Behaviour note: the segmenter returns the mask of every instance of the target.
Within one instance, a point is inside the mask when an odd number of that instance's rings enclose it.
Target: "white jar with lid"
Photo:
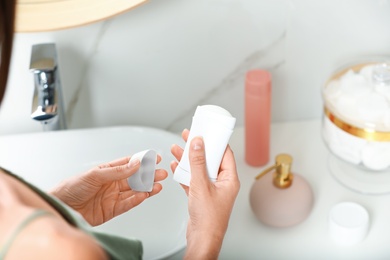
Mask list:
[[[390,169],[390,58],[381,58],[350,64],[338,70],[331,76],[322,89],[322,93],[324,101],[323,137],[332,153],[350,163],[374,171],[381,171]]]

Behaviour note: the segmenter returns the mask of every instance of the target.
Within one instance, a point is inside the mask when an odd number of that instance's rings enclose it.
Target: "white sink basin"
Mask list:
[[[96,229],[119,235],[139,238],[144,244],[144,259],[159,259],[167,257],[184,248],[187,216],[187,199],[179,184],[172,180],[172,175],[169,167],[170,161],[174,159],[170,152],[170,148],[173,143],[185,146],[180,136],[161,130],[152,128],[124,126],[126,127],[119,127],[73,130],[4,136],[0,136],[0,165],[11,171],[44,190],[48,190],[65,178],[81,173],[101,163],[110,161],[117,158],[130,155],[146,149],[154,149],[164,158],[158,166],[167,170],[169,174],[168,178],[162,182],[163,190],[157,195],[147,200],[139,206],[99,227]]]

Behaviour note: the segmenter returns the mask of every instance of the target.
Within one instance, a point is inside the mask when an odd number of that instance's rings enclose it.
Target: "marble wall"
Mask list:
[[[16,34],[8,90],[0,111],[0,134],[6,134],[42,131],[41,125],[30,118],[33,89],[32,76],[28,69],[30,60],[31,46],[38,43],[56,42],[60,62],[59,66],[63,88],[68,126],[72,129],[121,125],[143,125],[178,132],[185,127],[189,128],[192,116],[198,104],[216,104],[224,107],[236,117],[238,126],[244,125],[244,75],[249,69],[258,68],[270,70],[273,78],[272,95],[272,121],[287,121],[320,118],[322,114],[321,86],[331,72],[346,61],[374,55],[388,55],[390,51],[390,2],[386,0],[196,0],[152,0],[136,9],[108,20],[76,28],[50,32]]]

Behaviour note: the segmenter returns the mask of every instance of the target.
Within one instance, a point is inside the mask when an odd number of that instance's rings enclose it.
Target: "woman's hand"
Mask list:
[[[188,259],[217,259],[228,225],[229,220],[234,203],[239,191],[240,183],[238,178],[234,156],[230,146],[228,146],[223,157],[216,182],[211,182],[207,174],[204,142],[201,137],[196,137],[191,140],[189,154],[189,158],[191,170],[191,179],[189,187],[182,185],[188,197],[189,219],[187,230],[187,248],[185,257]],[[172,145],[171,152],[179,162],[184,150],[176,145]],[[178,161],[171,162],[171,168],[173,173],[178,165]],[[184,130],[182,134],[184,140],[187,141],[189,130]]]
[[[96,226],[102,224],[142,203],[145,199],[158,193],[162,190],[162,185],[156,182],[164,180],[168,174],[166,170],[161,169],[157,169],[155,173],[155,182],[151,192],[138,192],[131,190],[127,182],[127,178],[136,172],[140,166],[139,160],[135,160],[129,165],[130,156],[112,162],[100,165],[79,176],[68,179],[55,188],[50,193],[81,214],[92,226]],[[158,156],[157,163],[161,162],[161,156]]]

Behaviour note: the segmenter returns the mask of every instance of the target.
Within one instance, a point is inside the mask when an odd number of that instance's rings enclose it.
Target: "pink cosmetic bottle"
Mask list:
[[[255,70],[247,71],[245,85],[245,159],[248,164],[252,166],[262,166],[268,163],[269,159],[270,141],[271,106],[271,74],[264,70]]]

